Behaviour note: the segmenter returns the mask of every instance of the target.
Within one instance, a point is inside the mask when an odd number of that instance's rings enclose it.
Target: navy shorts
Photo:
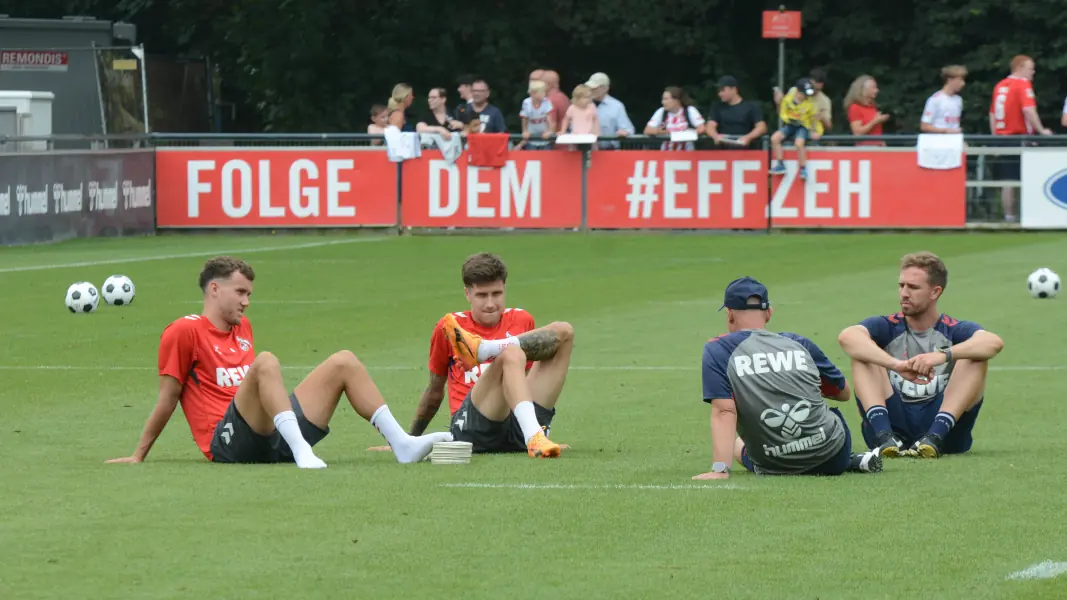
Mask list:
[[[840,421],[845,434],[845,439],[840,451],[827,461],[808,470],[796,474],[803,475],[825,475],[834,476],[843,474],[848,470],[851,464],[852,452],[852,441],[850,431],[844,417],[837,408],[829,408],[831,412],[835,414]],[[742,450],[741,461],[745,468],[751,472],[755,473],[755,469],[746,448]]]
[[[294,459],[288,444],[277,430],[266,436],[258,434],[251,428],[237,409],[236,405],[232,400],[223,417],[216,426],[210,446],[213,463],[292,463]],[[304,438],[312,447],[328,435],[330,428],[322,429],[307,420],[294,392],[290,397],[290,404]]]
[[[507,453],[527,451],[525,437],[519,424],[513,413],[509,413],[504,421],[494,421],[487,418],[473,405],[472,392],[468,392],[462,404],[453,415],[450,428],[454,441],[471,442],[473,453]],[[546,435],[550,434],[551,424],[556,412],[554,408],[549,409],[534,403],[535,414]]]
[[[792,124],[786,124],[779,130],[783,135],[786,141],[799,139],[808,140],[811,138],[808,128],[800,125]]]
[[[943,392],[929,400],[918,403],[904,403],[898,391],[894,390],[893,394],[885,401],[893,431],[904,442],[905,446],[911,446],[914,442],[927,433],[941,407],[943,399]],[[973,444],[972,431],[984,399],[961,416],[945,439],[942,450],[943,454],[957,454],[967,452]],[[856,403],[863,421],[861,429],[867,446],[873,450],[876,446],[874,429],[868,421],[860,399],[856,397]]]

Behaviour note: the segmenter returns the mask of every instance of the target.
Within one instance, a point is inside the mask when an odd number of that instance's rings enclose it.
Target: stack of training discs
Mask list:
[[[473,445],[469,442],[439,442],[434,444],[433,448],[429,457],[432,464],[469,464],[472,454]]]

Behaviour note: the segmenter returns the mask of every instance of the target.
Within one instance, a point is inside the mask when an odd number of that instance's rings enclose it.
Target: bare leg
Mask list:
[[[806,164],[806,142],[803,138],[799,138],[795,140],[795,145],[797,150],[798,162],[798,167],[801,169],[805,168]]]
[[[945,390],[940,411],[949,413],[957,420],[967,411],[974,407],[983,398],[988,366],[988,361],[974,361],[960,358],[954,365],[950,381]]]
[[[568,322],[554,322],[543,328],[519,336],[520,345],[529,360],[536,360],[527,377],[531,400],[544,408],[551,409],[555,406],[566,380],[570,364],[574,338],[574,329]],[[538,359],[532,356],[543,357]]]
[[[892,395],[892,388],[885,368],[868,363],[854,360],[851,362],[853,381],[856,392],[865,412],[875,406],[886,406],[886,399]]]
[[[1001,188],[1001,197],[1003,212],[1006,220],[1017,217],[1015,197],[1015,189],[1011,187]]]
[[[234,398],[234,403],[241,416],[253,431],[264,436],[269,435],[277,430],[282,436],[292,452],[294,460],[300,468],[323,468],[327,465],[315,455],[310,445],[302,435],[297,418],[292,408],[282,377],[280,362],[271,352],[262,352],[256,357],[245,376]]]
[[[327,428],[343,393],[355,411],[364,419],[370,422],[387,440],[398,461],[402,463],[417,462],[429,454],[435,442],[453,440],[450,433],[442,432],[416,437],[410,436],[398,425],[366,368],[352,352],[343,350],[332,355],[309,374],[296,388],[294,393],[307,420],[321,429]]]
[[[482,415],[493,421],[504,421],[519,402],[531,400],[531,392],[527,384],[525,369],[527,357],[519,346],[511,346],[504,349],[482,373],[471,392],[471,401]]]

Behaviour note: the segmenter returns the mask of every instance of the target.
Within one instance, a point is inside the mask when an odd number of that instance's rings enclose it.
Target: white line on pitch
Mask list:
[[[150,366],[118,366],[114,365],[100,366],[78,365],[0,365],[0,370],[63,370],[86,371],[148,371],[156,369]],[[571,371],[669,371],[686,372],[698,370],[693,367],[674,365],[661,366],[647,365],[610,365],[588,366],[577,365],[569,367]],[[1031,366],[1020,365],[1016,366],[989,367],[991,371],[1058,371],[1067,369],[1067,365],[1049,365],[1045,366],[1037,365]],[[410,365],[367,365],[370,371],[422,371],[426,367],[416,364]],[[281,368],[286,370],[309,371],[314,369],[317,365],[285,365]]]
[[[1013,573],[1007,576],[1007,580],[1028,580],[1049,579],[1054,578],[1067,572],[1067,562],[1054,562],[1050,560],[1032,565],[1022,570]]]
[[[194,252],[163,255],[157,255],[92,261],[0,268],[0,273],[22,272],[66,268],[83,267],[140,262],[232,254],[241,254],[302,249],[354,243],[378,242],[393,238],[381,237],[367,237],[289,245],[281,245],[253,248]]]
[[[519,483],[515,484],[503,483],[442,483],[438,487],[449,488],[488,489],[554,490],[679,490],[687,491],[692,490],[733,490],[744,489],[735,484],[707,485],[679,484],[525,484]]]

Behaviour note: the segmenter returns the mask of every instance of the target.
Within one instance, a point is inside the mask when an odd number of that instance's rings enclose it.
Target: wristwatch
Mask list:
[[[717,473],[730,473],[730,468],[726,463],[722,462],[715,462],[712,466],[712,472]]]
[[[938,348],[937,351],[945,355],[946,359],[946,362],[951,363],[953,358],[952,354],[951,347],[944,347],[942,348]]]

